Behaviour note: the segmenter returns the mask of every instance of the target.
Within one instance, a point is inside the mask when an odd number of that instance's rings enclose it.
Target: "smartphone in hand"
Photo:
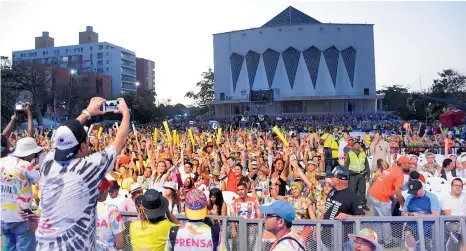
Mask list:
[[[33,214],[33,211],[31,209],[27,208],[26,208],[22,210],[23,213],[32,214]]]

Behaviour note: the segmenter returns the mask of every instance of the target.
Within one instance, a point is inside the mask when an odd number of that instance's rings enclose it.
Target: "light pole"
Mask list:
[[[139,80],[138,82],[137,80],[134,84],[136,88],[136,96],[137,94],[137,89],[140,84]]]
[[[72,69],[70,70],[70,74],[69,91],[69,97],[67,105],[68,109],[68,118],[70,117],[71,113],[71,109],[70,102],[71,98],[72,84],[72,80],[73,80],[72,78],[75,73],[76,75],[76,70]]]

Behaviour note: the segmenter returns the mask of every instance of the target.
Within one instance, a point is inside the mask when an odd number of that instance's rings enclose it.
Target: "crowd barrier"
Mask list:
[[[466,224],[464,218],[448,216],[404,217],[350,217],[343,221],[325,220],[321,221],[305,220],[297,220],[293,222],[292,230],[302,236],[305,241],[304,245],[306,250],[317,251],[346,251],[353,250],[353,246],[347,234],[356,234],[363,228],[370,228],[377,232],[379,243],[387,242],[383,250],[404,250],[423,251],[428,250],[451,251],[459,251],[460,247],[466,240]],[[239,217],[217,217],[221,225],[221,241],[227,245],[227,251],[269,251],[274,237],[264,229],[264,219],[252,219],[246,220]],[[129,236],[129,226],[131,218],[136,217],[136,213],[122,212],[126,227],[125,234],[126,246],[124,251],[132,251]],[[188,219],[183,215],[176,215],[180,222],[184,222]],[[232,228],[236,229],[236,235],[232,235]]]

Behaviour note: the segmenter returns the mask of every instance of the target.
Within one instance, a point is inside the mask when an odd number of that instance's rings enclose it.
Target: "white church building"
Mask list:
[[[374,113],[381,107],[381,96],[376,95],[374,43],[373,24],[351,24],[323,23],[290,6],[262,26],[257,28],[213,34],[214,45],[215,97],[215,114],[221,116],[240,115],[247,111],[270,115],[297,114],[356,113]]]

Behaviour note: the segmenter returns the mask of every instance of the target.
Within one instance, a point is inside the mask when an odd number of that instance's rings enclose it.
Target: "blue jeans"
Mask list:
[[[28,226],[27,221],[8,223],[1,221],[1,229],[3,237],[4,245],[4,251],[26,251],[35,250],[36,245],[35,234],[33,230]]]
[[[382,216],[391,217],[392,215],[392,203],[391,201],[387,202],[383,202],[378,200],[374,198],[370,195],[368,195],[368,199],[370,202],[373,208],[374,216]],[[391,243],[392,241],[392,236],[390,223],[384,223],[382,224],[378,223],[375,230],[377,234],[384,242],[385,243]]]

